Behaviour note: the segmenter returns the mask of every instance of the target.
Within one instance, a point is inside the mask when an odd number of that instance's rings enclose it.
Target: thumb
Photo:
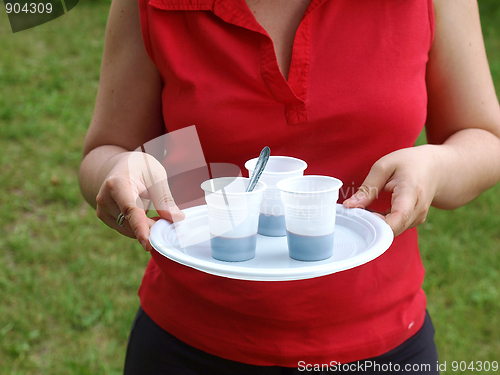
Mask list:
[[[184,219],[185,215],[176,205],[172,196],[166,179],[155,184],[148,188],[148,192],[152,202],[154,206],[160,217],[169,221],[174,222],[180,221]]]
[[[355,194],[343,202],[344,206],[348,208],[360,207],[365,208],[369,206],[373,201],[377,199],[380,192],[384,190],[385,186],[392,176],[394,171],[390,168],[384,168],[377,162],[372,167],[364,181]]]

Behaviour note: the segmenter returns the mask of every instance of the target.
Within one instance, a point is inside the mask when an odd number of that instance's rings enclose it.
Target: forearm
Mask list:
[[[480,129],[469,128],[459,131],[448,138],[443,145],[433,146],[435,154],[437,168],[436,173],[437,182],[436,193],[432,202],[433,206],[445,209],[452,209],[460,207],[475,198],[484,191],[497,183],[500,179],[500,139],[490,132]]]
[[[128,151],[122,147],[111,145],[104,145],[94,149],[87,154],[82,161],[79,173],[79,181],[81,192],[85,199],[92,207],[96,208],[96,197],[105,179],[115,164],[117,158],[116,156]]]

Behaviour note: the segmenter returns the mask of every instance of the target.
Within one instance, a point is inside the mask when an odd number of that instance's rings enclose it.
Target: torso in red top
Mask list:
[[[267,144],[275,155],[295,156],[308,162],[307,174],[324,174],[340,178],[345,183],[339,200],[349,197],[363,181],[373,163],[387,153],[413,145],[425,123],[427,99],[425,81],[425,70],[433,35],[432,0],[312,0],[297,30],[288,81],[280,73],[271,40],[252,15],[244,0],[139,0],[143,33],[146,49],[160,71],[164,84],[162,95],[165,127],[170,132],[195,124],[207,163],[232,163],[241,167]],[[421,327],[425,313],[425,295],[421,289],[424,273],[418,250],[416,230],[412,229],[397,237],[387,252],[367,265],[335,274],[303,281],[265,282],[233,280],[209,275],[175,263],[154,252],[139,292],[142,307],[159,325],[185,342],[215,355],[247,363],[296,367],[299,361],[310,363],[348,362],[379,355],[402,343]],[[383,194],[371,207],[384,212],[389,206],[391,197]]]

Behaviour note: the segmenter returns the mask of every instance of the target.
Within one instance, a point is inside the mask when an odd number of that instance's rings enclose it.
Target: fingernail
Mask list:
[[[143,240],[140,240],[140,243],[143,247],[145,251],[148,251],[147,244],[147,242]]]

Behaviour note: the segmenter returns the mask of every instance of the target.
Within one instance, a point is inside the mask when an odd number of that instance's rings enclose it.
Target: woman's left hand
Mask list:
[[[387,191],[392,193],[391,208],[384,214],[378,213],[390,226],[396,236],[400,234],[405,230],[421,224],[425,221],[430,206],[436,193],[438,182],[440,177],[438,167],[440,160],[438,153],[441,146],[428,145],[414,147],[398,150],[383,157],[374,164],[359,190],[351,197],[342,203],[349,208],[357,207],[366,208],[376,199],[380,191]]]

